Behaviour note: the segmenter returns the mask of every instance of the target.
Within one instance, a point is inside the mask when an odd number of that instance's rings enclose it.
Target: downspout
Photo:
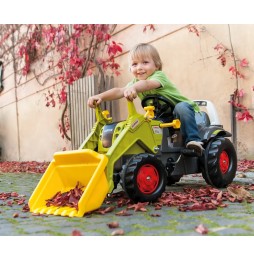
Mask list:
[[[231,125],[232,141],[233,143],[236,151],[237,153],[237,136],[236,119],[236,111],[234,106],[233,103],[231,103]],[[234,98],[234,96],[232,93],[230,96],[230,101],[233,102]]]
[[[237,153],[237,141],[236,124],[236,110],[232,102],[231,105],[231,123],[232,141],[233,143],[236,151]],[[234,50],[232,42],[230,26],[228,23],[228,26],[229,38],[232,54],[235,68],[237,68],[237,65],[235,57]],[[239,84],[238,80],[238,76],[236,73],[236,90],[238,90]],[[234,95],[230,95],[230,101],[234,101]]]

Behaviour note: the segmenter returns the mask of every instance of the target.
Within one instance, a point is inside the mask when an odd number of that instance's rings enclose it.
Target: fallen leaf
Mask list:
[[[252,184],[246,187],[248,188],[245,189],[250,190],[254,190],[254,184]]]
[[[240,178],[246,178],[246,175],[244,173],[240,173],[235,177]]]
[[[20,195],[16,192],[11,192],[11,197],[18,197]]]
[[[154,209],[157,210],[159,210],[163,207],[161,205],[157,204]]]
[[[72,236],[82,236],[81,232],[78,230],[73,230],[72,232]]]
[[[238,200],[242,200],[250,198],[252,198],[251,194],[246,190],[242,187],[233,187],[231,186],[227,188],[227,190],[230,196],[232,196],[232,197],[237,199]]]
[[[15,218],[19,217],[19,214],[18,213],[14,213],[13,216],[13,218]]]
[[[223,192],[221,191],[220,191],[217,196],[216,199],[218,201],[222,199]]]
[[[119,227],[119,223],[115,221],[113,222],[111,222],[106,225],[110,228],[118,228]]]
[[[121,211],[116,213],[115,215],[120,216],[131,216],[132,214],[127,212],[127,210],[123,210]]]
[[[77,182],[76,187],[66,192],[61,193],[59,190],[52,198],[46,200],[46,205],[47,207],[51,206],[55,206],[59,207],[59,206],[63,207],[67,206],[68,207],[72,207],[78,210],[78,202],[82,195],[84,186],[79,186],[79,182]]]
[[[118,230],[114,230],[111,234],[113,236],[124,235],[124,230],[122,229],[116,229]]]
[[[5,162],[0,162],[0,172],[5,173],[44,173],[46,170],[50,162],[45,162],[27,161],[20,162],[16,161],[3,161]]]
[[[113,212],[112,211],[116,208],[113,206],[112,206],[105,208],[101,208],[95,211],[95,212],[99,214],[104,215],[107,213]]]
[[[113,211],[115,208],[114,206],[109,206],[111,207],[107,207],[104,211],[105,213],[109,213]]]
[[[238,161],[237,165],[237,169],[238,171],[242,171],[244,172],[248,171],[252,169],[254,169],[254,160],[241,160],[243,161]]]
[[[149,202],[145,202],[141,203],[143,202],[139,202],[136,204],[134,204],[127,207],[127,209],[134,209],[135,213],[137,211],[145,212],[148,210],[144,207],[146,206],[150,203]]]
[[[23,212],[29,212],[30,210],[30,209],[27,203],[23,206],[22,211]]]
[[[157,213],[152,213],[151,216],[154,217],[160,217],[162,215]]]
[[[14,205],[13,204],[13,201],[7,201],[7,205],[10,206]]]
[[[207,234],[208,233],[208,229],[202,224],[199,225],[195,227],[195,231],[201,234]]]

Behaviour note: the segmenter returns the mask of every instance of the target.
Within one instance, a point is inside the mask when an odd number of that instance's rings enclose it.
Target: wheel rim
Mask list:
[[[229,157],[227,153],[228,152],[222,151],[221,155],[220,156],[219,161],[220,169],[223,174],[226,174],[229,168]]]
[[[139,170],[137,177],[137,184],[140,191],[145,194],[149,194],[153,193],[156,189],[159,183],[159,174],[157,170],[153,165],[147,164],[145,165],[143,165]]]

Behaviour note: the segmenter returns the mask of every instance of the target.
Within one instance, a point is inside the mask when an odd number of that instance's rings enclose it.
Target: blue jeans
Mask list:
[[[199,135],[198,129],[195,118],[195,113],[193,108],[189,103],[185,102],[179,102],[175,107],[173,113],[174,117],[179,119],[181,123],[181,125],[180,130],[182,134],[186,144],[190,141],[201,141],[201,139]]]

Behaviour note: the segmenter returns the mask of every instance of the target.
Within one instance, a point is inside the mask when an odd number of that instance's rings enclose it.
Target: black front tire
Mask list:
[[[201,160],[202,175],[205,180],[208,184],[218,188],[224,188],[228,186],[232,182],[235,177],[237,169],[237,157],[235,149],[233,145],[229,139],[221,137],[218,137],[210,141]]]
[[[126,165],[120,175],[121,179],[120,183],[128,196],[131,199],[135,202],[153,202],[157,200],[165,190],[167,182],[167,174],[164,166],[160,160],[156,158],[156,156],[152,154],[148,154],[144,153],[133,156]]]

